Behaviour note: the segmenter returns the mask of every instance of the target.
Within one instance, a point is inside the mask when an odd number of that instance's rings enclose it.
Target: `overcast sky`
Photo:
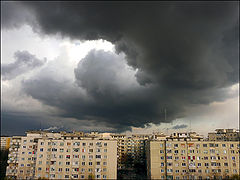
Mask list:
[[[34,129],[96,131],[121,132],[145,133],[158,132],[170,133],[175,131],[184,132],[192,130],[204,135],[218,128],[238,128],[239,120],[239,7],[238,2],[19,2],[2,2],[2,22],[1,26],[2,38],[1,76],[2,104],[1,114],[2,126],[2,134],[7,135],[23,134],[27,130]]]

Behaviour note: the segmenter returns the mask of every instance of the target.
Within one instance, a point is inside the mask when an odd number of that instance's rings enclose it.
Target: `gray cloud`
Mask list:
[[[3,80],[9,80],[14,78],[20,75],[36,68],[39,67],[43,66],[47,60],[46,59],[41,60],[35,57],[36,56],[31,54],[27,51],[18,51],[14,53],[15,62],[8,64],[2,64],[2,69],[1,69]]]
[[[224,89],[208,91],[190,92],[196,94],[190,94],[186,92],[180,96],[177,95],[165,88],[158,85],[154,85],[142,86],[138,84],[135,76],[135,71],[128,66],[122,57],[110,52],[92,50],[85,58],[81,60],[75,70],[75,83],[70,79],[63,78],[52,73],[51,69],[43,68],[38,75],[33,78],[22,81],[23,89],[26,93],[34,98],[39,100],[45,104],[59,108],[62,112],[59,116],[67,118],[71,117],[80,120],[87,120],[96,122],[98,124],[104,124],[105,126],[113,128],[117,131],[129,130],[131,126],[142,127],[149,123],[158,124],[162,122],[169,122],[177,118],[184,117],[185,110],[188,106],[201,103],[206,104],[212,99],[222,100],[226,98],[226,93]],[[167,108],[167,118],[165,121],[164,108]],[[196,99],[191,99],[194,95]],[[227,96],[231,97],[232,93]]]
[[[176,125],[171,128],[173,129],[183,129],[188,127],[188,125],[184,124],[180,124],[182,125]]]
[[[55,106],[65,110],[64,115],[77,117],[79,119],[94,119],[116,128],[123,129],[133,126],[140,127],[144,124],[163,122],[161,109],[168,108],[168,122],[178,117],[186,117],[188,107],[201,104],[208,104],[214,101],[222,101],[231,96],[226,89],[239,81],[238,76],[239,71],[238,56],[239,22],[238,11],[238,2],[141,2],[137,3],[131,2],[36,2],[23,2],[22,5],[30,10],[36,21],[26,21],[41,34],[53,35],[58,34],[75,39],[87,40],[104,39],[114,43],[117,53],[123,52],[126,56],[127,63],[138,72],[135,75],[137,81],[129,81],[126,77],[122,78],[118,73],[119,70],[124,69],[124,65],[115,60],[118,56],[97,52],[91,52],[75,70],[76,86],[72,89],[70,83],[66,88],[66,83],[54,80],[49,77],[41,78],[24,82],[25,91],[33,97],[49,105]],[[68,94],[70,86],[73,93]]]

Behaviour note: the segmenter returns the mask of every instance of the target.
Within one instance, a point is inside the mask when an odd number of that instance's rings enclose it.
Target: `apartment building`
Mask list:
[[[19,156],[19,151],[21,140],[22,137],[20,136],[13,136],[11,139],[9,151],[8,158],[8,162],[7,160],[8,166],[6,170],[6,176],[10,177],[11,178],[16,179],[17,175],[18,168]]]
[[[119,171],[121,169],[133,168],[135,163],[145,163],[145,142],[148,138],[149,140],[150,135],[140,134],[134,134],[130,136],[125,135],[121,134],[111,134],[111,138],[117,140],[117,149],[118,163],[118,167]]]
[[[239,142],[227,141],[229,142],[213,141],[203,141],[202,139],[194,138],[187,138],[179,138],[177,139],[169,138],[165,140],[160,140],[154,139],[147,142],[146,150],[147,158],[147,170],[148,178],[153,179],[212,179],[216,178],[221,179],[225,179],[235,174],[239,174]]]
[[[218,129],[214,130],[217,132],[213,133],[208,133],[208,139],[211,141],[240,141],[240,134],[239,130],[233,129]]]
[[[18,151],[18,163],[16,175],[16,179],[34,179],[38,178],[53,179],[117,179],[117,141],[112,139],[102,138],[84,137],[80,132],[68,133],[63,132],[57,133],[52,133],[40,131],[29,131],[26,136],[21,138],[20,145]],[[9,164],[7,168],[9,172],[6,176],[13,177],[9,170],[13,167]]]
[[[1,150],[5,150],[9,149],[11,140],[11,137],[3,136],[1,136],[0,143],[1,141],[0,145],[1,144],[0,148]]]

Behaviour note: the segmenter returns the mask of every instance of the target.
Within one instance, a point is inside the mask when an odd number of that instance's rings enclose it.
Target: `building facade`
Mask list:
[[[18,166],[19,158],[19,150],[21,142],[21,138],[23,137],[20,136],[13,136],[11,140],[10,145],[8,157],[8,162],[7,160],[8,166],[6,170],[6,176],[7,176],[14,179],[17,177]]]
[[[17,170],[15,178],[19,179],[35,179],[39,178],[46,179],[117,179],[117,141],[112,139],[85,137],[76,133],[53,133],[38,131],[36,132],[27,132],[27,136],[21,138],[18,150],[18,164],[14,164]],[[9,165],[7,168],[7,177],[13,177],[13,166],[9,161]]]
[[[181,138],[179,139],[153,140],[148,141],[146,149],[147,157],[147,173],[149,179],[215,179],[213,178],[222,179],[226,179],[232,176],[232,175],[239,174],[239,142],[234,141],[230,142],[212,141],[205,141],[197,139],[185,139]]]

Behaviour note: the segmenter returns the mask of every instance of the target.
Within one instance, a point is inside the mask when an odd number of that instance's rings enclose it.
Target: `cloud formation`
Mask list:
[[[167,122],[171,122],[175,118],[187,116],[188,107],[206,104],[216,101],[221,101],[233,96],[227,91],[229,87],[239,82],[238,46],[239,30],[238,2],[116,2],[47,2],[24,2],[20,5],[25,8],[30,9],[33,17],[32,21],[25,21],[41,34],[54,35],[58,34],[74,39],[89,40],[104,39],[113,43],[119,56],[110,53],[95,51],[90,52],[79,64],[75,71],[76,84],[70,81],[57,80],[51,77],[40,75],[23,83],[24,89],[26,93],[46,104],[56,107],[64,111],[63,116],[72,117],[79,119],[89,119],[104,123],[108,126],[121,130],[127,129],[131,126],[140,127],[149,123],[159,123],[165,121],[162,110],[166,108],[168,113]],[[13,22],[8,16],[4,16],[5,22]],[[121,53],[125,54],[126,63],[121,56]],[[15,6],[8,8],[14,11]]]
[[[15,61],[13,63],[7,64],[2,64],[2,74],[3,80],[10,80],[20,75],[36,68],[39,67],[43,66],[46,62],[47,60],[46,58],[42,60],[39,59],[35,57],[36,56],[31,54],[27,51],[18,51],[14,53],[14,57]]]
[[[179,129],[183,129],[188,127],[188,125],[184,124],[180,124],[182,125],[176,125],[171,128],[173,129],[177,129],[175,130]]]

